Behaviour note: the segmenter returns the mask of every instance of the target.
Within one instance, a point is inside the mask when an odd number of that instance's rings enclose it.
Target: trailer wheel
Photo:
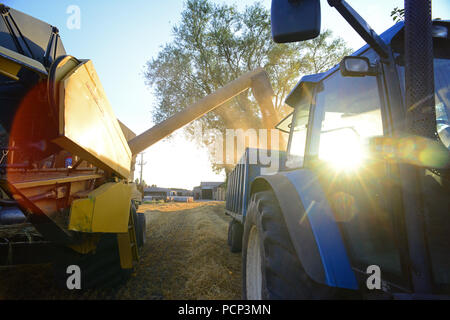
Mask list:
[[[232,229],[231,227],[233,223],[234,220],[231,220],[229,223],[228,231],[228,235],[227,242],[228,246],[231,246],[231,229]]]
[[[69,276],[67,273],[68,266],[75,265],[79,267],[81,272],[81,289],[86,289],[100,287],[114,287],[123,283],[132,273],[132,269],[121,269],[119,251],[116,234],[103,234],[97,246],[95,252],[87,254],[80,254],[67,247],[62,248],[53,264],[54,275],[57,286],[63,288],[67,288],[67,280]]]
[[[243,226],[241,223],[233,219],[230,223],[229,225],[228,236],[228,243],[230,247],[230,251],[234,253],[236,253],[241,252],[242,248]]]
[[[255,300],[264,299],[334,299],[334,289],[314,282],[307,275],[298,259],[291,241],[277,200],[272,191],[264,191],[253,194],[249,205],[244,228],[242,257],[243,283],[243,298]]]

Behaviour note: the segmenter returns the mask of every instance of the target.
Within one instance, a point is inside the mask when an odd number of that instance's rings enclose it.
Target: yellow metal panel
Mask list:
[[[89,198],[73,200],[70,211],[70,215],[69,230],[83,232],[92,232],[92,223],[94,208],[94,201]]]
[[[79,65],[62,80],[60,88],[60,123],[60,137],[54,141],[62,147],[101,168],[107,171],[112,171],[124,178],[128,178],[130,173],[131,157],[131,152],[117,119],[108,101],[100,81],[91,61],[87,60]]]
[[[130,141],[132,138],[136,137],[136,134],[119,120],[118,121],[120,126],[125,137],[127,141]],[[133,155],[132,158],[130,168],[130,172],[129,179],[130,181],[134,181],[134,174],[136,159],[136,155]]]
[[[141,201],[143,200],[143,196],[141,192],[137,189],[137,187],[135,183],[131,183],[132,193],[132,199],[137,201]]]
[[[130,238],[129,233],[118,233],[117,236],[119,251],[121,267],[123,269],[131,269],[133,266],[133,251],[131,246],[132,244],[130,240]]]
[[[117,236],[119,251],[121,266],[124,269],[129,269],[133,267],[133,261],[139,261],[139,256],[138,249],[137,245],[134,219],[132,214],[130,214],[128,225],[128,233],[121,233],[117,234]]]
[[[17,76],[17,75],[21,68],[21,65],[11,61],[5,58],[0,56],[0,74],[2,74],[16,81],[20,79]]]
[[[47,72],[45,68],[40,62],[23,55],[2,46],[0,46],[0,57],[1,57],[10,61],[16,64],[32,70],[46,76]]]
[[[80,60],[79,62],[76,58],[70,56],[66,56],[61,62],[56,70],[55,75],[53,80],[57,82],[60,81],[64,78],[80,64]]]
[[[128,222],[130,210],[131,196],[131,189],[130,185],[120,182],[118,183],[108,183],[93,191],[93,195],[95,199],[94,218],[93,216],[92,228],[93,232],[114,232],[118,233],[123,232],[128,232]],[[100,191],[101,187],[106,191]]]
[[[132,138],[136,137],[136,134],[124,124],[119,120],[118,119],[119,124],[124,135],[127,141],[131,140]]]
[[[83,232],[121,233],[128,232],[128,222],[130,210],[131,192],[131,185],[122,182],[116,183],[108,183],[104,184],[90,193],[87,198],[74,200],[71,206],[69,224],[69,230]]]

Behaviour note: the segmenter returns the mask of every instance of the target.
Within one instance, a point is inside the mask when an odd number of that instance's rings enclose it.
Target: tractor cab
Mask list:
[[[405,119],[399,116],[398,108],[405,105],[404,22],[398,23],[380,35],[388,54],[396,64],[392,65],[372,46],[366,45],[352,55],[344,58],[341,63],[330,70],[320,74],[304,76],[286,99],[286,103],[293,108],[293,112],[278,124],[277,128],[289,134],[286,167],[287,171],[309,169],[316,172],[333,212],[333,218],[339,226],[353,269],[357,275],[364,278],[368,266],[374,265],[381,268],[384,290],[401,294],[415,291],[411,274],[413,268],[411,254],[408,250],[408,220],[406,211],[408,196],[420,197],[423,207],[423,220],[420,225],[426,237],[424,264],[430,265],[431,293],[450,293],[450,245],[447,237],[450,232],[450,185],[448,180],[450,135],[449,116],[450,63],[448,29],[450,25],[449,21],[433,21],[434,76],[435,90],[436,138],[406,134]],[[401,167],[410,164],[420,172],[421,194],[406,194]]]

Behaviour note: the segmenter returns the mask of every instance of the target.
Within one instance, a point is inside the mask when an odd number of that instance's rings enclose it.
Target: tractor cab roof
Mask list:
[[[302,90],[305,88],[310,87],[310,88],[327,77],[338,69],[340,65],[335,65],[334,67],[324,72],[316,74],[303,76],[294,88],[288,95],[285,101],[286,104],[294,108],[299,105],[299,100],[302,94]],[[386,44],[391,45],[392,41],[404,43],[402,42],[403,36],[404,22],[402,21],[392,26],[380,35],[380,37]],[[448,32],[443,33],[438,27],[450,27],[450,21],[444,20],[434,20],[433,23],[434,28],[433,32],[433,36],[438,37],[446,37],[448,40]],[[367,44],[362,47],[350,55],[352,56],[358,56],[369,49],[369,45]],[[437,33],[441,32],[441,34]]]
[[[313,86],[327,77],[338,69],[340,65],[335,65],[330,69],[324,72],[316,74],[308,75],[303,76],[294,88],[288,95],[285,101],[286,104],[294,108],[298,105],[298,102],[304,88]],[[399,22],[381,34],[380,36],[385,43],[390,44],[391,41],[398,32],[404,28],[404,22]],[[369,49],[369,45],[367,44],[362,47],[350,55],[352,56],[357,56]]]

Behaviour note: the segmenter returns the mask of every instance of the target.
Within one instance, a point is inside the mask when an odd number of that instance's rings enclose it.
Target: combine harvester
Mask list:
[[[264,111],[263,116],[266,122],[276,119],[271,99],[272,93],[267,74],[261,69],[246,74],[138,136],[117,120],[110,105],[91,61],[79,59],[66,54],[57,28],[6,6],[0,4],[0,102],[1,106],[0,127],[2,156],[0,166],[0,265],[10,265],[53,262],[57,283],[66,286],[68,266],[75,265],[80,267],[82,288],[118,283],[131,273],[139,255],[139,249],[145,241],[145,215],[136,213],[132,195],[135,186],[131,183],[135,157],[138,153],[242,92],[250,88]]]

